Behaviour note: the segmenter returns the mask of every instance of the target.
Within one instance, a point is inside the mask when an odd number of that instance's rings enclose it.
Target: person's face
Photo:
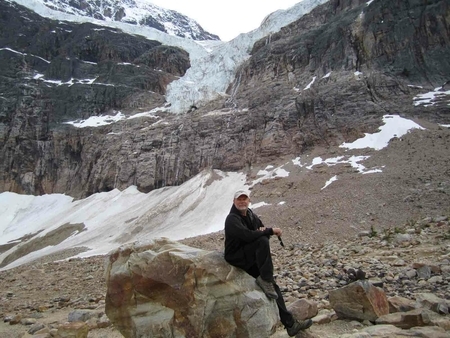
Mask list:
[[[248,196],[244,195],[240,195],[238,198],[234,199],[234,204],[237,209],[242,212],[244,212],[248,209],[250,202],[250,200]]]

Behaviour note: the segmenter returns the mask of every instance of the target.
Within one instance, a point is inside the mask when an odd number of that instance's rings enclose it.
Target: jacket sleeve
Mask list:
[[[260,237],[273,235],[273,231],[272,228],[267,228],[263,231],[259,230],[251,230],[246,227],[240,217],[237,215],[230,214],[226,219],[225,224],[225,232],[226,236],[233,237],[245,242],[249,243],[254,241]],[[261,221],[258,218],[258,228],[263,226]]]

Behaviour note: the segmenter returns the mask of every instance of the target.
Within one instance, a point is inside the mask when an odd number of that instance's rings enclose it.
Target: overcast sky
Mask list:
[[[298,0],[280,0],[276,1],[270,0],[238,0],[216,1],[194,0],[187,1],[185,0],[149,0],[153,3],[164,8],[175,10],[195,20],[208,32],[217,35],[224,41],[229,41],[241,33],[245,33],[257,28],[265,17],[269,14],[279,9],[286,9],[302,1]]]

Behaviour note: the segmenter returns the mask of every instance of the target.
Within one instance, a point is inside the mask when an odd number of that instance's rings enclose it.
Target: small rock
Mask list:
[[[38,321],[34,318],[24,318],[20,320],[20,323],[23,325],[32,325],[36,323]]]
[[[40,330],[41,330],[46,327],[45,326],[45,325],[41,323],[35,323],[34,325],[33,323],[28,331],[29,334],[34,334]]]

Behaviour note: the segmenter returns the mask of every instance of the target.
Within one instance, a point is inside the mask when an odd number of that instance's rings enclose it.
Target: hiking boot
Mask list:
[[[304,321],[299,320],[295,320],[294,324],[290,327],[286,327],[288,335],[291,337],[292,337],[298,334],[301,330],[305,330],[309,328],[313,323],[311,319],[308,319]]]
[[[272,299],[276,299],[279,297],[278,296],[275,290],[272,282],[270,282],[263,280],[259,275],[256,279],[256,281],[257,285],[261,288],[267,297]]]

